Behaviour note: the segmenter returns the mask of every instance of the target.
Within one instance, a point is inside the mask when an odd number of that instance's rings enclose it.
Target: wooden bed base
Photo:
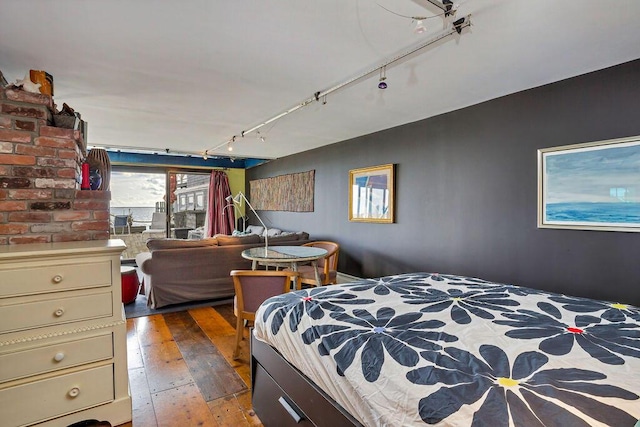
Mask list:
[[[308,378],[288,362],[274,348],[256,339],[251,335],[252,406],[264,426],[325,426],[329,427],[342,426],[363,426]]]

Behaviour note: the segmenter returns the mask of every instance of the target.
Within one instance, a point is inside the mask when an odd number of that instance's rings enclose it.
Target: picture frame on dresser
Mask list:
[[[640,232],[640,136],[538,149],[538,228],[546,228],[630,232]]]

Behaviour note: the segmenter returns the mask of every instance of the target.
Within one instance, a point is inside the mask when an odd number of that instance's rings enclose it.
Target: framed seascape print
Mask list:
[[[640,136],[634,137],[542,149],[538,150],[538,227],[592,230],[640,232]]]
[[[378,166],[350,170],[349,177],[349,220],[363,222],[394,223],[394,164],[387,164]]]

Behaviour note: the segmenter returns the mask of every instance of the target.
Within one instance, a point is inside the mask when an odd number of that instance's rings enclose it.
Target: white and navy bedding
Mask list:
[[[640,308],[627,305],[568,296],[459,276],[415,273],[302,290],[268,299],[260,308],[256,317],[254,332],[256,338],[273,346],[292,364],[311,379],[364,425],[406,426],[411,425],[468,426],[635,426],[640,417]]]

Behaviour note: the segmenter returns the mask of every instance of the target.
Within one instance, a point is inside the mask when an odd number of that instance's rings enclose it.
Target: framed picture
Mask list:
[[[636,232],[640,232],[640,136],[543,149],[538,150],[538,228],[552,228]]]
[[[394,223],[394,164],[384,165],[350,170],[349,177],[349,220],[363,222]]]

